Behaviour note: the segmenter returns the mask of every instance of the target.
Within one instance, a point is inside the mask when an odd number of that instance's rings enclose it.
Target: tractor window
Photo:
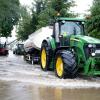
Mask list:
[[[65,33],[69,35],[73,34],[77,35],[75,34],[79,35],[83,33],[83,29],[81,24],[79,23],[81,22],[73,22],[69,21],[71,22],[66,22],[61,25],[61,34]]]

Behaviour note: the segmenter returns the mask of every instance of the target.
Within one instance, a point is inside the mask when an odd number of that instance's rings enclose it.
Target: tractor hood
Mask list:
[[[100,44],[100,39],[98,39],[88,36],[80,35],[76,35],[76,39],[77,38],[80,40],[84,41],[85,43],[96,44]]]

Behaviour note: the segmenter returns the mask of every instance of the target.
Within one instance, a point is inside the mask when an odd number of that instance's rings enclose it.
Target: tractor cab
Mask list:
[[[85,75],[100,75],[100,40],[89,36],[85,36],[84,21],[79,19],[73,18],[59,18],[55,21],[53,31],[53,36],[48,38],[45,40],[43,40],[41,47],[41,68],[45,71],[51,69],[55,70],[55,74],[60,78],[72,78],[77,76],[77,73],[82,73]]]
[[[72,18],[58,18],[55,23],[54,26],[54,37],[56,41],[57,44],[65,45],[64,44],[66,38],[66,42],[69,46],[69,42],[68,44],[71,35],[84,35],[85,34],[84,27],[84,21],[80,19]]]

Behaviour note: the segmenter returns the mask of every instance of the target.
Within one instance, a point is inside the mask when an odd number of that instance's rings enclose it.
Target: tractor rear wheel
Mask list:
[[[63,51],[59,51],[56,53],[55,64],[55,72],[57,76],[57,77],[62,78],[72,78],[76,77],[77,69],[75,58],[74,56],[70,51],[62,50]]]
[[[50,48],[48,44],[49,43],[43,42],[41,48],[41,69],[44,71],[46,71],[50,69],[50,66],[49,68],[50,64]]]

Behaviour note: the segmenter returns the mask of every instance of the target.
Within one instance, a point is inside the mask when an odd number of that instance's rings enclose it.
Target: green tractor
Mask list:
[[[43,40],[41,47],[41,66],[42,70],[46,71],[52,69],[55,71],[56,75],[60,78],[73,78],[77,76],[77,73],[81,73],[85,75],[100,75],[100,40],[92,37],[88,36],[85,35],[84,25],[84,21],[80,19],[72,18],[58,18],[54,23],[53,28],[53,32],[52,36],[47,38],[48,39]]]

